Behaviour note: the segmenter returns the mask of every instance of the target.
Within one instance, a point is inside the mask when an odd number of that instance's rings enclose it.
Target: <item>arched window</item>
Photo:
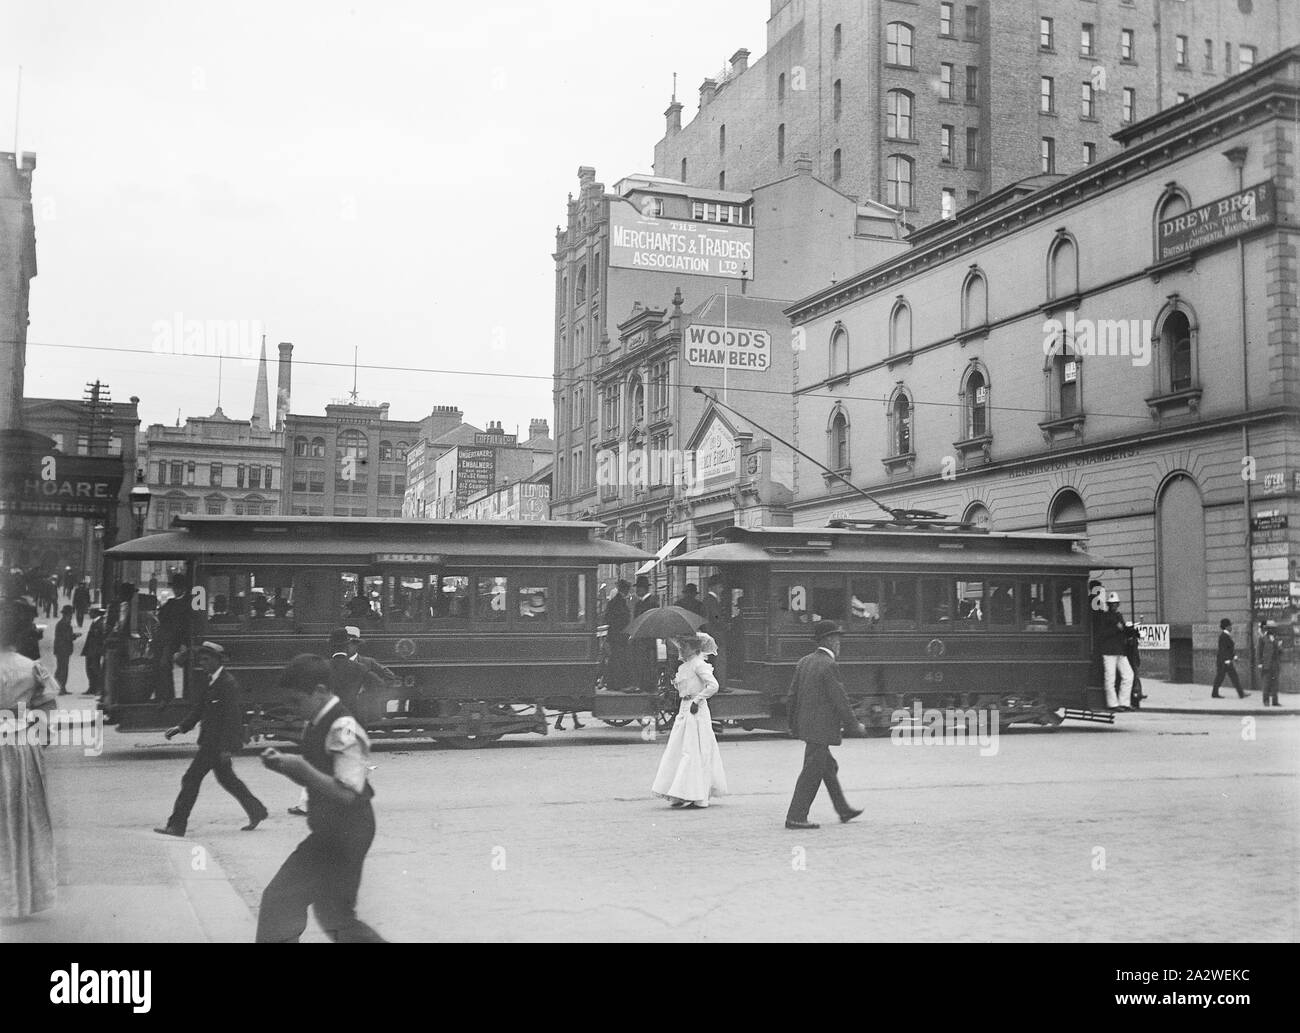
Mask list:
[[[961,324],[963,330],[985,326],[988,322],[988,293],[987,282],[982,272],[976,267],[968,273],[962,288],[961,308]]]
[[[889,354],[899,354],[910,350],[912,346],[912,322],[910,305],[900,298],[895,304],[891,312],[889,322]]]
[[[1160,237],[1160,224],[1165,220],[1184,214],[1192,208],[1191,199],[1187,191],[1174,182],[1169,182],[1158,200],[1153,212],[1153,234],[1154,256],[1156,261],[1162,260],[1162,243]]]
[[[887,138],[909,140],[913,138],[913,96],[910,92],[902,90],[890,90],[887,94]]]
[[[912,399],[906,390],[900,388],[893,397],[888,413],[888,430],[892,458],[910,455],[914,450],[914,432]]]
[[[1046,358],[1043,369],[1047,382],[1047,417],[1049,421],[1083,416],[1082,380],[1083,355],[1079,354],[1074,343],[1066,338],[1063,328],[1057,341],[1051,348]]]
[[[974,439],[990,435],[989,408],[989,387],[986,374],[976,366],[972,365],[966,379],[962,395],[962,407],[964,415],[963,435],[967,439]]]
[[[849,366],[849,341],[847,332],[842,325],[837,324],[832,333],[830,342],[829,365],[829,372],[832,377],[848,373]]]
[[[306,457],[308,454],[308,441],[306,437],[298,436],[294,440],[294,453],[295,457]]]
[[[396,444],[396,452],[397,456],[400,460],[405,461],[407,457],[409,446],[406,441],[399,440]]]
[[[991,529],[991,515],[987,507],[983,503],[973,502],[965,509],[961,521],[979,529]]]
[[[311,440],[310,449],[310,456],[314,458],[323,458],[325,454],[325,449],[326,443],[324,437],[315,437]]]
[[[368,458],[368,445],[366,437],[361,431],[354,429],[347,429],[338,434],[338,452],[340,457],[351,456],[359,462],[364,461]]]
[[[681,158],[680,179],[683,183],[687,182],[687,158]]]
[[[576,280],[574,304],[579,305],[584,303],[586,299],[587,287],[587,268],[585,264],[578,271]]]
[[[656,552],[666,544],[668,540],[667,522],[663,517],[655,520],[652,526],[652,536],[650,544],[650,550]]]
[[[913,67],[913,29],[909,24],[901,22],[890,22],[886,28],[886,55],[885,59],[887,64]]]
[[[894,154],[886,158],[886,204],[896,208],[911,208],[913,204],[913,192],[914,168],[912,159],[904,155]]]
[[[833,182],[838,182],[842,176],[842,150],[837,148],[833,151],[832,158],[832,178]]]
[[[1161,333],[1161,344],[1168,381],[1169,391],[1178,392],[1190,389],[1193,385],[1192,334],[1190,323],[1185,313],[1177,310],[1165,320]]]
[[[639,549],[644,545],[643,538],[643,526],[638,522],[634,522],[627,525],[623,538],[623,543]]]
[[[777,127],[777,161],[782,163],[785,153],[786,128],[784,122]]]
[[[1077,248],[1074,239],[1064,231],[1059,231],[1049,247],[1047,269],[1049,299],[1066,298],[1079,293],[1078,261]]]
[[[833,57],[840,57],[842,46],[842,24],[836,24],[833,31]]]
[[[779,103],[785,99],[785,90],[786,80],[785,73],[781,72],[778,76],[777,81],[777,99]]]
[[[630,417],[633,424],[643,423],[645,416],[645,396],[644,387],[639,377],[633,377],[629,385],[629,392],[628,396]]]
[[[1085,534],[1087,527],[1087,516],[1084,504],[1079,494],[1074,489],[1062,489],[1053,499],[1049,509],[1048,530],[1053,533],[1074,534]]]
[[[833,83],[832,88],[832,108],[833,118],[836,120],[840,119],[842,112],[842,83],[840,79],[836,79]]]
[[[379,446],[379,457],[381,461],[392,461],[393,457],[392,441],[381,440]]]
[[[722,124],[719,128],[718,141],[719,139],[719,157],[725,157],[726,151],[726,125]]]
[[[836,471],[842,472],[850,468],[849,441],[849,423],[847,415],[843,409],[837,406],[832,415],[827,428],[827,466]]]

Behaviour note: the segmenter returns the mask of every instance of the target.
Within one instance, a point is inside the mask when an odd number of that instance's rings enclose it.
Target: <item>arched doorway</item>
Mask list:
[[[1084,534],[1087,529],[1087,518],[1086,509],[1079,494],[1074,489],[1062,489],[1052,501],[1049,512],[1048,529],[1051,533],[1068,534]]]
[[[1178,473],[1165,482],[1157,498],[1157,572],[1159,620],[1170,625],[1170,678],[1177,683],[1193,681],[1193,659],[1190,624],[1207,622],[1208,601],[1207,592],[1205,518],[1201,493],[1193,477]]]

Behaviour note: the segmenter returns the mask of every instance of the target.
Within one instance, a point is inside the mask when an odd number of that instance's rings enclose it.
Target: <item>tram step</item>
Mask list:
[[[1113,724],[1115,719],[1115,713],[1107,711],[1097,711],[1065,708],[1064,713],[1064,718],[1091,722],[1096,723]]]

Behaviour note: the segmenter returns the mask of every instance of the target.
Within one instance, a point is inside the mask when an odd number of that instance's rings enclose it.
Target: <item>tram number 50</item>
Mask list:
[[[925,672],[923,679],[925,682],[933,684],[942,683],[944,679],[944,671],[940,670],[931,670]]]

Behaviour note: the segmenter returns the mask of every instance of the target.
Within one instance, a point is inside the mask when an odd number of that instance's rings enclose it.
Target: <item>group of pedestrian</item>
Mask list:
[[[838,779],[838,766],[829,748],[840,744],[846,728],[851,735],[865,736],[866,730],[851,707],[839,673],[837,659],[841,649],[843,628],[833,621],[821,620],[813,626],[814,649],[798,662],[787,696],[786,705],[791,735],[805,742],[804,760],[785,819],[786,829],[809,830],[820,827],[809,820],[809,813],[819,789],[824,785],[841,823],[850,821],[864,813],[848,804]],[[667,799],[674,809],[704,809],[712,797],[727,794],[727,783],[707,701],[719,690],[719,680],[706,657],[716,653],[716,644],[708,633],[675,639],[682,660],[673,681],[682,702],[651,788],[654,795]]]

